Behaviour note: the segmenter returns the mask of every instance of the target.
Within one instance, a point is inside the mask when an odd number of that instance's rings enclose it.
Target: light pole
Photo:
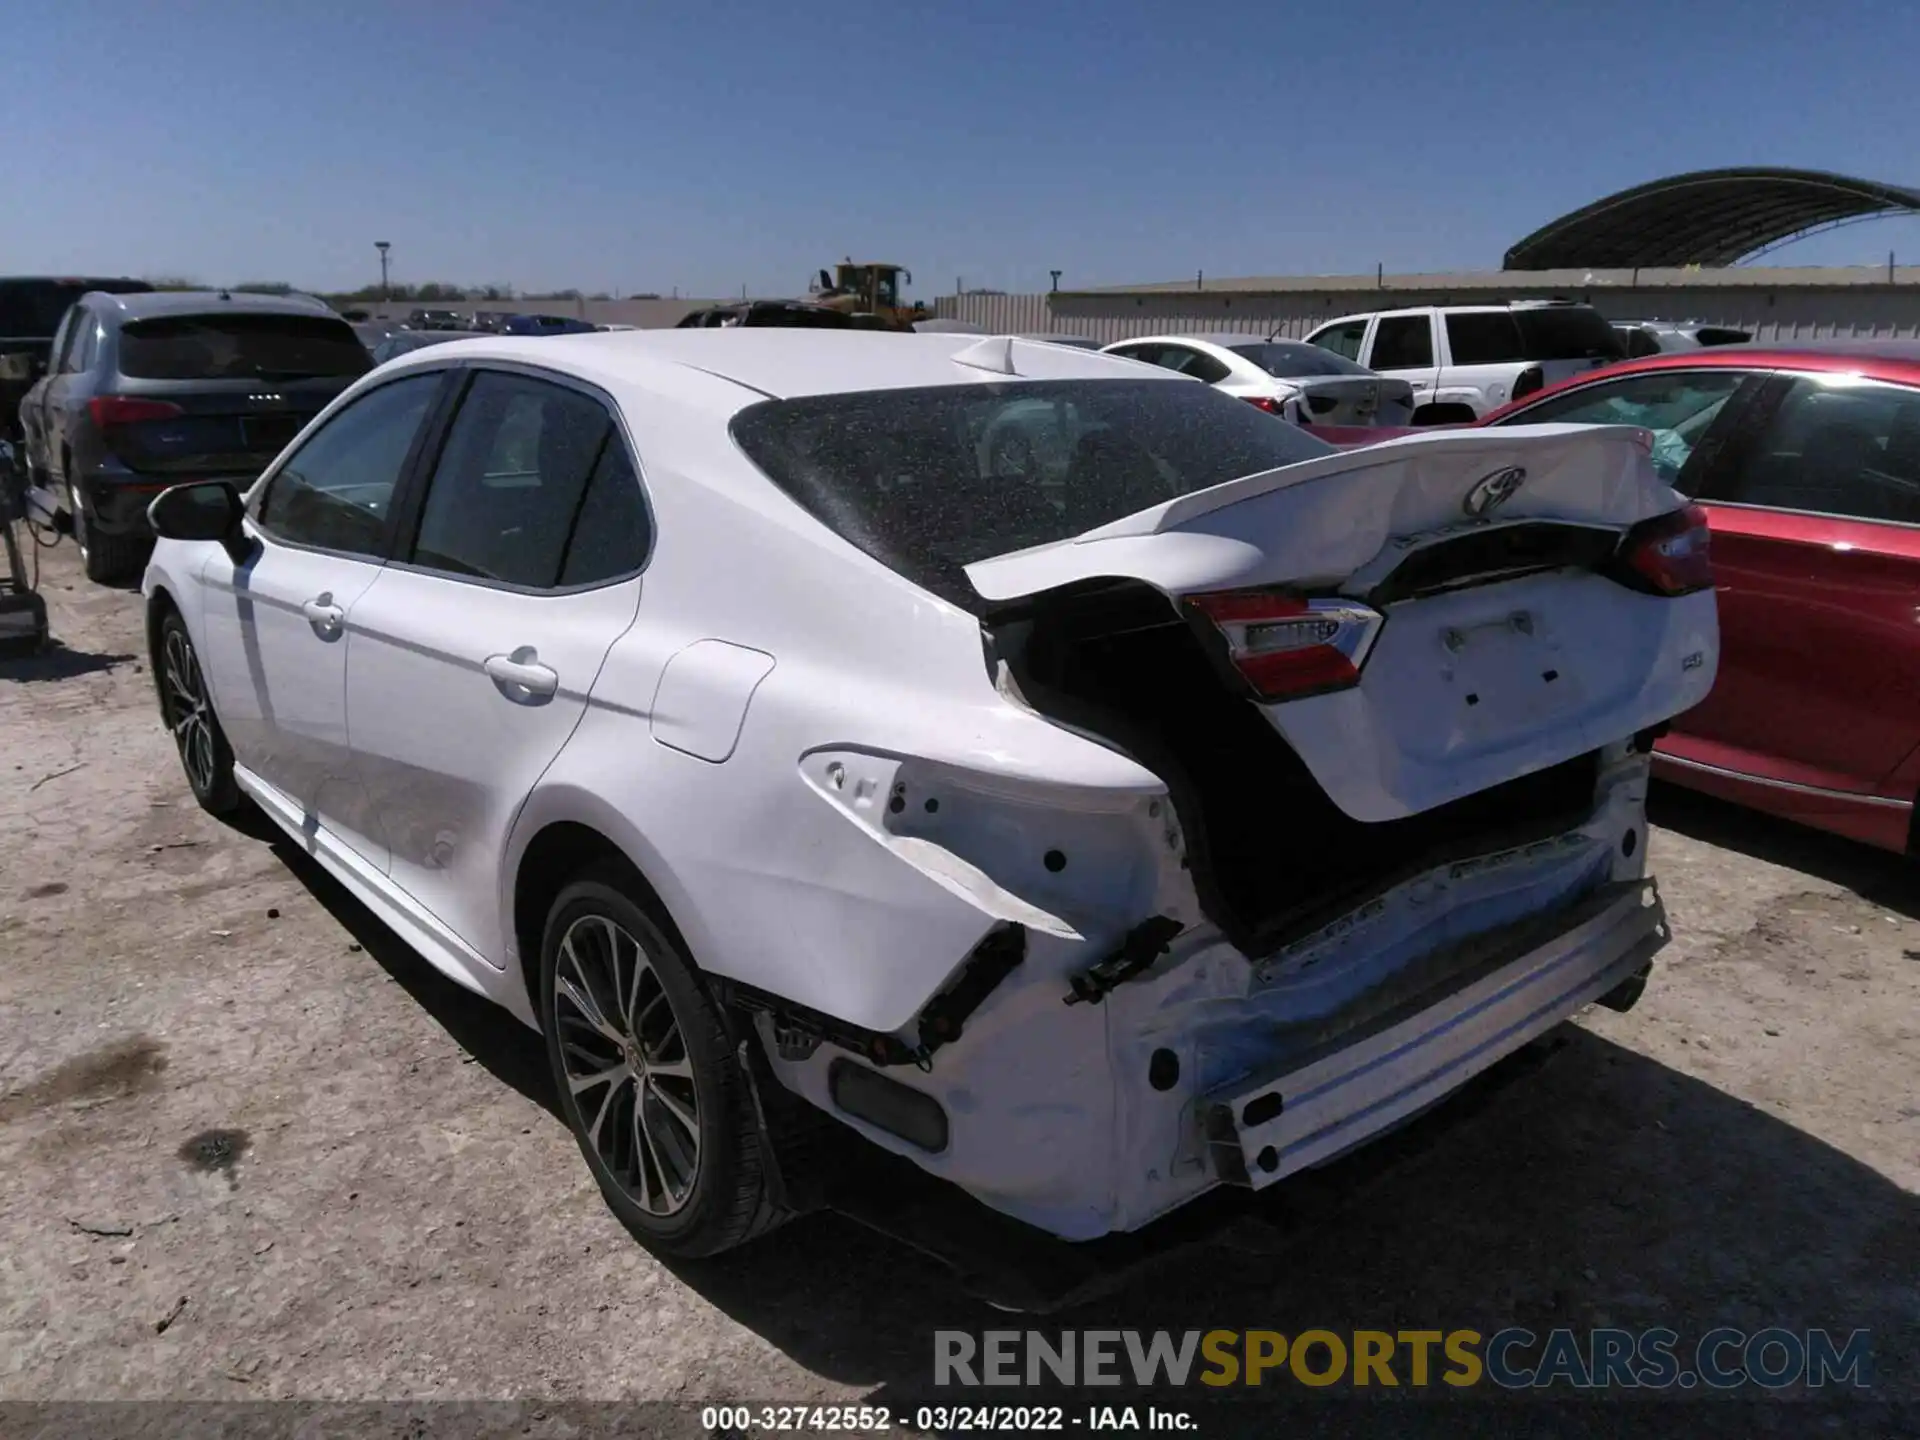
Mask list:
[[[381,298],[383,305],[389,301],[388,272],[390,242],[384,241],[374,242],[380,258],[381,276]]]

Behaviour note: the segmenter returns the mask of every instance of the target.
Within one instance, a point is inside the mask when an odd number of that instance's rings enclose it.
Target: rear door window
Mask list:
[[[1425,314],[1409,316],[1385,316],[1378,321],[1371,353],[1371,369],[1380,372],[1427,368],[1433,365],[1431,318]]]
[[[1842,378],[1795,378],[1738,465],[1726,467],[1701,494],[1702,499],[1901,524],[1920,524],[1920,392],[1908,387]]]
[[[1755,383],[1750,372],[1728,369],[1694,371],[1659,371],[1581,387],[1549,398],[1510,415],[1502,424],[1570,423],[1634,425],[1654,432],[1653,462],[1662,479],[1686,491],[1682,478],[1696,449],[1742,384]]]
[[[1596,311],[1585,305],[1523,306],[1512,311],[1524,344],[1524,359],[1534,362],[1588,359],[1618,360],[1626,357],[1625,344],[1610,323]]]
[[[1334,325],[1317,333],[1307,342],[1351,360],[1358,361],[1366,333],[1368,321],[1363,319]]]
[[[453,420],[426,493],[411,556],[417,566],[522,588],[547,589],[562,585],[570,545],[587,511],[596,475],[607,492],[598,498],[592,515],[599,520],[620,505],[619,476],[600,469],[604,450],[621,444],[606,405],[579,390],[523,375],[485,370],[475,376]],[[584,549],[575,573],[605,579],[610,561],[591,548],[609,537],[598,537]]]
[[[259,379],[269,381],[358,375],[371,368],[371,356],[345,321],[319,316],[237,312],[228,314],[167,316],[129,323],[121,330],[119,372],[129,378],[164,380]]]
[[[1520,330],[1511,313],[1505,311],[1448,313],[1445,318],[1451,364],[1459,366],[1509,363],[1526,359]]]
[[[1121,353],[1126,358],[1176,372],[1182,372],[1187,358],[1194,353],[1190,349],[1163,343],[1151,343],[1130,347]]]
[[[651,544],[651,523],[639,481],[627,451],[617,432],[609,438],[592,473],[562,566],[559,583],[564,587],[594,584],[636,572],[644,564]]]
[[[1164,349],[1158,362],[1163,367],[1211,384],[1226,378],[1230,371],[1227,365],[1214,356],[1191,346],[1179,345],[1168,345]]]

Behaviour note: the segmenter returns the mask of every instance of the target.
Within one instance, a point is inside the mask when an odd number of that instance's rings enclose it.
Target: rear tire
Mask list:
[[[94,532],[88,523],[78,492],[69,486],[69,502],[72,518],[72,532],[81,556],[86,577],[91,581],[102,584],[121,583],[140,572],[151,550],[151,542],[142,535],[107,535]]]
[[[702,1258],[728,1250],[778,1225],[786,1217],[771,1195],[754,1105],[719,1012],[686,954],[629,894],[634,884],[618,866],[593,865],[558,894],[544,926],[538,1006],[560,1107],[611,1210],[648,1247],[675,1258]]]
[[[161,622],[153,676],[159,692],[162,713],[172,735],[193,795],[203,809],[216,816],[230,815],[243,801],[233,771],[233,754],[212,707],[210,694],[186,625],[179,613],[170,611]]]

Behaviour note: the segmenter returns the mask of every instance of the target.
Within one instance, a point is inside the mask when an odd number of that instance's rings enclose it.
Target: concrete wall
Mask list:
[[[1558,278],[1544,283],[1505,282],[1497,275],[1462,276],[1423,286],[1420,277],[1385,277],[1382,285],[1343,284],[1306,276],[1292,289],[1282,279],[1261,290],[1151,288],[1133,291],[947,296],[933,302],[933,314],[974,324],[992,333],[1069,333],[1108,343],[1146,333],[1212,331],[1301,337],[1328,320],[1347,313],[1429,304],[1484,304],[1510,298],[1561,296],[1589,301],[1610,318],[1691,320],[1746,329],[1762,340],[1920,337],[1920,284],[1904,273],[1897,284],[1820,285],[1746,283],[1755,272],[1712,271],[1712,283],[1610,284],[1587,287]],[[433,308],[564,314],[599,323],[666,329],[697,309],[732,301],[688,298],[683,300],[436,302]],[[403,320],[418,302],[363,303],[369,314]]]
[[[1222,331],[1300,338],[1330,319],[1349,313],[1430,304],[1479,304],[1565,292],[1516,286],[1507,291],[1394,288],[1278,291],[1265,294],[1155,291],[1150,293],[987,295],[944,296],[934,304],[936,314],[978,325],[992,333],[1052,332],[1078,334],[1107,343],[1143,334]],[[1904,283],[1897,286],[1859,286],[1837,289],[1714,286],[1608,287],[1566,296],[1588,300],[1608,318],[1689,320],[1746,329],[1765,342],[1832,338],[1920,338],[1920,286]]]

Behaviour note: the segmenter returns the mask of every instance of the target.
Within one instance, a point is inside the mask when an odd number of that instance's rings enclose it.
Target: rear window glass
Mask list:
[[[1457,365],[1501,364],[1528,359],[1519,327],[1511,312],[1451,313],[1444,316],[1452,362]]]
[[[1344,376],[1365,376],[1373,373],[1363,366],[1329,350],[1302,342],[1266,342],[1231,347],[1235,353],[1251,361],[1267,373],[1278,378]]]
[[[1625,347],[1620,336],[1599,313],[1587,306],[1523,307],[1512,312],[1525,346],[1524,360],[1549,361],[1600,358],[1605,359],[1625,359]]]
[[[119,372],[129,378],[183,380],[238,378],[272,380],[358,375],[371,368],[372,360],[351,327],[341,320],[314,316],[235,313],[231,314],[171,316],[127,324],[120,333]]]
[[[949,386],[768,401],[743,410],[731,425],[736,442],[775,484],[841,537],[923,587],[971,610],[982,604],[962,568],[979,559],[1068,538],[1139,510],[1234,479],[1335,452],[1325,443],[1211,387],[1154,380],[1077,380]]]
[[[0,281],[0,336],[15,337],[52,338],[61,319],[71,304],[89,291],[128,293],[151,289],[146,283],[137,281],[76,279],[68,281],[44,280]]]

